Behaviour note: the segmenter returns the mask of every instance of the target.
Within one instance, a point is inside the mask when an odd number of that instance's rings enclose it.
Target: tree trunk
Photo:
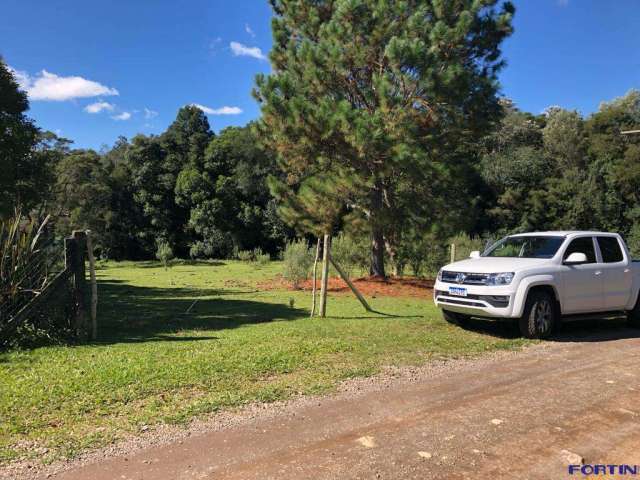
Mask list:
[[[320,317],[326,317],[326,307],[327,293],[329,270],[330,247],[331,239],[330,235],[324,234],[324,240],[323,255],[321,285],[320,302],[319,313]]]
[[[396,245],[397,245],[395,241],[391,241],[391,240],[388,236],[385,239],[385,245],[386,251],[388,255],[391,266],[392,271],[392,275],[395,277],[401,276],[400,267],[399,269],[397,251]]]
[[[316,286],[317,274],[317,268],[320,254],[321,246],[321,238],[317,238],[317,243],[316,250],[313,267],[312,290],[312,303],[311,312],[310,316],[312,317],[316,314],[317,300],[317,290]]]
[[[371,252],[370,275],[386,278],[384,259],[384,248],[385,250],[383,230],[380,219],[380,214],[383,208],[383,194],[382,187],[378,181],[372,190],[370,198],[371,204],[370,208],[371,236]]]
[[[379,227],[372,226],[371,243],[371,256],[370,275],[386,278],[384,259],[384,239],[382,231]]]

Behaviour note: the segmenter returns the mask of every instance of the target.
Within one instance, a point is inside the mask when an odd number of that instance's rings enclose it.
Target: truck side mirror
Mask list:
[[[565,259],[563,263],[566,265],[571,265],[582,264],[587,263],[587,257],[584,253],[578,252],[573,252]]]
[[[480,252],[478,251],[472,251],[469,256],[469,258],[476,259],[476,258],[480,258]]]

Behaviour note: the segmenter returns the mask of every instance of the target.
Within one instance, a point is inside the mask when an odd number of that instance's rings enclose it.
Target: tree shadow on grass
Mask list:
[[[270,303],[251,300],[224,298],[230,295],[251,293],[243,290],[204,288],[165,288],[133,286],[122,281],[99,281],[99,337],[95,344],[104,344],[128,342],[214,340],[218,337],[207,335],[195,335],[183,336],[179,332],[188,331],[212,332],[276,320],[294,320],[308,317],[308,311],[283,304]]]

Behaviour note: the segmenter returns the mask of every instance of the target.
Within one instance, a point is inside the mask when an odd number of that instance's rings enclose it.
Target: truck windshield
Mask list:
[[[553,257],[564,241],[564,237],[554,236],[511,236],[503,239],[497,242],[487,249],[483,255],[486,257],[510,257],[547,259]]]

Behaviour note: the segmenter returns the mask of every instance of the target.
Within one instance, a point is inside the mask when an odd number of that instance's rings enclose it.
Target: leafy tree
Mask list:
[[[17,207],[28,213],[39,202],[42,189],[44,166],[39,163],[43,157],[32,155],[39,139],[39,130],[31,120],[25,114],[29,107],[26,93],[20,90],[13,74],[0,57],[0,172],[0,218],[7,218]]]
[[[156,239],[164,239],[178,256],[186,256],[190,240],[188,233],[187,224],[189,217],[189,209],[176,202],[176,188],[180,174],[184,170],[197,169],[203,160],[206,146],[213,135],[205,115],[199,108],[187,106],[179,110],[176,119],[160,137],[147,137],[140,135],[134,137],[128,155],[132,169],[136,200],[141,206],[151,228],[142,233],[147,244]]]
[[[275,172],[273,156],[259,147],[251,127],[231,127],[225,129],[208,144],[202,160],[198,164],[194,163],[180,173],[176,187],[176,198],[179,205],[190,209],[189,225],[196,234],[190,255],[197,257],[228,257],[234,249],[242,250],[260,247],[275,253],[287,237],[287,233],[274,213],[273,203],[266,184],[266,176]]]
[[[105,173],[100,155],[92,150],[74,150],[65,155],[56,167],[57,182],[56,187],[59,221],[63,231],[69,232],[74,229],[90,229],[96,233],[97,244],[100,244],[101,238],[106,226],[106,213],[109,209],[111,192],[108,185],[105,181]]]
[[[497,12],[494,0],[453,2],[418,0],[383,2],[368,0],[341,0],[309,2],[304,0],[271,0],[275,15],[273,27],[272,75],[258,77],[255,95],[261,103],[263,115],[260,130],[265,141],[278,155],[281,168],[287,175],[283,185],[272,180],[274,195],[286,201],[285,208],[297,203],[302,215],[332,224],[336,207],[325,213],[327,202],[307,203],[315,197],[320,198],[335,182],[349,189],[332,197],[341,197],[345,215],[354,209],[366,218],[371,237],[371,274],[384,276],[384,240],[386,227],[396,211],[394,204],[399,177],[406,175],[410,182],[429,184],[447,176],[466,160],[465,148],[483,134],[499,111],[495,94],[497,86],[496,75],[502,66],[499,45],[511,32],[512,5],[506,1]],[[321,183],[329,183],[314,194],[310,192]],[[425,205],[418,198],[411,205]]]
[[[594,220],[603,228],[617,231],[626,234],[640,225],[640,135],[620,135],[621,131],[635,129],[640,125],[640,91],[633,90],[624,96],[601,104],[600,109],[587,120],[585,128],[588,137],[589,173],[589,182],[590,202],[595,205]]]

